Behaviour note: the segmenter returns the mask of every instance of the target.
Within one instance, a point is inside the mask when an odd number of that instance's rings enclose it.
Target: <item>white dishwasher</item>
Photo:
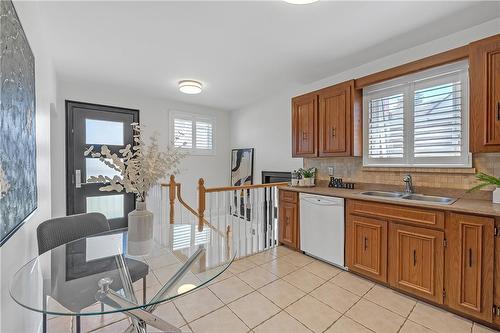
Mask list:
[[[300,242],[301,250],[310,255],[345,269],[344,256],[344,232],[345,228],[344,219],[344,199],[341,198],[300,193]]]

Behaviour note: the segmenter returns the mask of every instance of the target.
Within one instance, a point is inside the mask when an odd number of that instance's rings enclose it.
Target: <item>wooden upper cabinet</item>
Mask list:
[[[350,154],[350,139],[351,129],[350,131],[351,115],[350,109],[351,101],[351,86],[348,84],[340,84],[320,91],[319,96],[319,156],[345,156]]]
[[[387,282],[387,222],[381,220],[353,215],[348,215],[347,221],[346,240],[346,261],[349,269],[382,282]]]
[[[389,229],[389,282],[391,286],[440,304],[443,304],[444,266],[444,233],[440,231],[391,223]]]
[[[470,44],[469,68],[470,78],[470,90],[471,148],[472,152],[500,152],[500,34],[493,36]]]
[[[317,141],[318,137],[317,134],[318,112],[317,95],[314,93],[292,98],[292,157],[313,157],[317,156]]]
[[[362,102],[361,90],[354,90],[354,79],[311,93],[293,98],[292,103],[292,156],[296,157],[337,156],[361,156],[362,148],[361,144],[362,136],[361,108]]]
[[[446,235],[448,243],[446,254],[446,277],[447,303],[451,308],[486,321],[492,321],[493,292],[494,238],[494,220],[490,218],[462,214],[448,213],[446,223]]]

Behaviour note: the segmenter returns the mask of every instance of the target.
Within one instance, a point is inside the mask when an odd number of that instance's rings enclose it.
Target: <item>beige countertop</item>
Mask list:
[[[368,186],[364,185],[363,188],[355,189],[346,189],[330,188],[326,186],[306,187],[297,187],[285,186],[279,187],[279,189],[304,193],[340,197],[348,199],[354,199],[387,203],[409,206],[435,209],[445,211],[450,211],[476,214],[500,217],[500,204],[493,204],[491,200],[462,198],[451,193],[440,194],[443,195],[458,198],[453,204],[448,205],[408,200],[403,199],[375,197],[361,194],[361,192],[369,190],[389,190],[376,185]],[[425,191],[417,191],[418,193],[431,194]],[[432,195],[437,195],[437,193],[432,193]]]

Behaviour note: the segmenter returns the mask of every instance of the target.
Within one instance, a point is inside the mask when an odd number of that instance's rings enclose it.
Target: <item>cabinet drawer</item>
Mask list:
[[[348,200],[348,210],[349,214],[367,215],[383,219],[400,222],[405,222],[420,225],[424,225],[444,229],[444,212],[405,206],[356,200]]]
[[[280,190],[280,201],[284,201],[293,203],[297,203],[298,197],[298,193],[293,191]]]

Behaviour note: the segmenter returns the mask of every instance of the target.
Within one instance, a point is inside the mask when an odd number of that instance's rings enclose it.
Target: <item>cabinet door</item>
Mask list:
[[[297,157],[313,157],[317,156],[317,94],[309,94],[292,99],[292,156]]]
[[[349,156],[351,143],[350,141],[351,133],[351,106],[350,85],[342,84],[323,90],[319,93],[319,156]]]
[[[474,152],[500,152],[500,34],[471,44],[470,51],[470,70],[471,128],[471,145]]]
[[[451,213],[447,216],[446,225],[446,236],[448,244],[446,251],[446,272],[447,280],[446,285],[447,297],[446,301],[450,307],[486,321],[491,321],[492,317],[493,295],[493,263],[494,219],[469,215]]]
[[[346,249],[346,261],[349,269],[383,282],[387,282],[387,222],[371,218],[360,217],[355,215],[349,215],[347,222]]]
[[[493,319],[494,323],[500,326],[500,233],[500,217],[496,217],[496,226],[497,234],[494,241],[495,242],[494,249],[495,247],[494,261],[495,259],[494,276],[494,303],[497,308],[497,312]]]
[[[297,204],[282,201],[280,204],[280,214],[279,218],[280,222],[279,227],[279,242],[283,244],[293,248],[297,248]]]
[[[443,245],[444,237],[444,233],[439,231],[391,223],[389,231],[389,282],[391,286],[430,300],[442,304],[443,302],[443,281],[444,259],[444,249]]]

